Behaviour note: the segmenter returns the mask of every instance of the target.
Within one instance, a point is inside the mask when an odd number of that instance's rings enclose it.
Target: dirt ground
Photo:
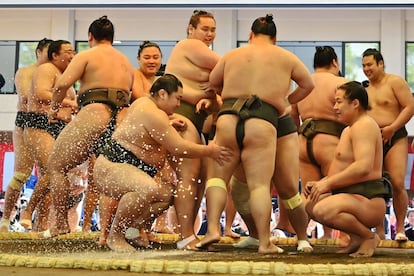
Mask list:
[[[414,275],[414,265],[407,268],[406,265],[414,263],[414,249],[408,248],[399,248],[379,247],[373,257],[356,259],[352,258],[345,254],[339,254],[335,253],[338,247],[334,245],[315,245],[313,254],[297,253],[294,245],[280,245],[286,252],[275,255],[265,255],[259,254],[253,249],[237,249],[228,243],[216,244],[216,252],[200,252],[175,250],[175,243],[154,244],[153,249],[139,250],[135,253],[130,254],[113,252],[105,248],[98,247],[95,240],[0,240],[0,259],[9,255],[34,258],[39,257],[46,257],[72,260],[76,263],[97,260],[108,260],[112,262],[119,260],[130,262],[139,261],[157,263],[164,263],[176,261],[215,265],[232,263],[244,264],[253,267],[258,264],[272,263],[274,266],[283,264],[286,268],[285,274],[295,275],[299,274],[314,275],[337,275],[332,268],[325,270],[321,268],[324,264],[331,266],[338,264],[353,267],[347,275],[364,275],[367,271],[372,275],[377,275],[371,270],[380,269],[382,275]],[[92,269],[42,268],[28,267],[24,264],[7,266],[0,262],[0,275],[14,275],[19,276],[36,275],[67,275],[72,276],[81,274],[86,276],[103,275],[133,275],[129,265],[123,268],[104,270],[96,267]],[[157,273],[143,271],[147,275],[164,275],[169,274],[165,268]],[[312,267],[320,264],[320,273],[312,274]],[[213,273],[208,274],[224,274],[239,275],[228,271]],[[305,273],[296,273],[298,268],[304,268]],[[392,268],[385,269],[386,265],[392,264]],[[364,267],[369,267],[369,270],[364,270]],[[396,273],[389,273],[391,269]],[[191,275],[187,270],[186,275]]]

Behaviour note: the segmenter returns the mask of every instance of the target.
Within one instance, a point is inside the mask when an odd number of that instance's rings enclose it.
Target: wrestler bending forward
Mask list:
[[[166,74],[155,81],[150,90],[150,96],[137,99],[130,107],[126,115],[111,137],[103,147],[101,155],[97,158],[94,169],[94,180],[100,192],[119,201],[118,208],[107,239],[107,244],[112,250],[124,252],[133,252],[137,250],[125,240],[125,233],[128,228],[133,227],[138,229],[147,228],[157,216],[167,209],[172,203],[172,196],[175,189],[175,176],[172,171],[165,170],[157,176],[157,173],[163,169],[169,153],[175,156],[190,158],[198,158],[202,156],[211,157],[220,164],[229,159],[231,154],[229,148],[217,146],[213,141],[206,146],[194,143],[183,139],[178,133],[170,122],[169,115],[173,114],[175,110],[180,104],[180,100],[182,96],[182,84],[174,75]],[[136,240],[137,245],[142,244]]]

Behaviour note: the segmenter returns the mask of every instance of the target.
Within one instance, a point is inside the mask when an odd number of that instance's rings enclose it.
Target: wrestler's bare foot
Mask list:
[[[230,229],[225,229],[224,234],[224,236],[229,237],[235,239],[241,238],[240,237],[240,235],[239,234],[234,232]]]
[[[7,232],[9,231],[10,221],[10,220],[2,218],[0,222],[0,232]]]
[[[108,233],[101,232],[97,243],[98,243],[99,246],[106,246],[107,242],[106,243],[107,239]]]
[[[210,250],[210,246],[215,243],[219,242],[221,237],[219,233],[211,234],[207,233],[203,239],[195,245],[197,249],[206,250]]]
[[[142,239],[141,237],[136,237],[138,238],[129,239],[128,242],[132,245],[137,248],[141,248],[152,249],[152,248],[150,240],[146,239]]]
[[[297,249],[298,252],[309,253],[313,252],[313,248],[310,243],[306,240],[298,240],[298,244]]]
[[[21,210],[20,217],[20,224],[27,230],[32,230],[32,216],[26,209],[22,211]]]
[[[340,232],[340,234],[338,238],[338,246],[341,247],[347,247],[350,243],[350,239],[351,241],[350,235],[347,234],[343,232]]]
[[[43,239],[47,239],[56,237],[60,235],[64,235],[70,233],[70,229],[68,228],[64,228],[60,229],[56,228],[51,228],[44,231],[40,232],[37,233],[38,238]]]
[[[173,228],[172,230],[170,227],[166,226],[163,227],[156,227],[154,230],[155,233],[170,234],[174,234]]]
[[[374,233],[373,232],[373,236],[370,238],[362,241],[362,242],[358,250],[355,253],[348,255],[355,258],[367,257],[371,257],[373,255],[375,250],[380,242],[380,239],[378,235]]]
[[[106,242],[107,246],[112,250],[118,252],[127,253],[131,253],[136,252],[136,249],[127,242],[123,233],[115,233],[111,232],[108,236]]]
[[[189,237],[184,238],[177,242],[177,249],[182,250],[191,250],[195,251],[199,249],[196,248],[196,246],[200,241],[197,236],[193,235],[187,236]]]
[[[239,248],[246,248],[251,247],[258,248],[259,244],[259,240],[253,237],[250,237],[250,236],[238,242],[233,244],[234,247]],[[275,244],[276,244],[272,239],[271,237],[271,242]]]
[[[343,254],[348,254],[356,252],[360,246],[362,242],[361,238],[358,236],[354,235],[350,235],[350,240],[347,246],[337,251],[336,253]]]
[[[258,253],[263,254],[279,254],[284,252],[285,251],[281,248],[275,245],[269,240],[269,242],[265,245],[267,246],[260,246],[259,244]]]

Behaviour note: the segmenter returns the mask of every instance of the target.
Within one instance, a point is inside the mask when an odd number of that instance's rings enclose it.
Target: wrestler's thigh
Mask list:
[[[310,162],[307,151],[307,142],[306,137],[302,136],[304,135],[299,135],[298,140],[299,153],[299,157],[300,159],[305,161]]]
[[[239,164],[233,172],[233,176],[238,180],[242,182],[246,182],[246,178],[244,170],[242,164]]]
[[[160,201],[163,202],[168,201],[169,203],[172,202],[172,196],[174,192],[177,185],[177,178],[176,174],[170,165],[169,165],[167,161],[165,165],[157,174],[153,179],[157,186],[158,191],[153,191],[155,192],[154,201],[156,202]]]
[[[238,117],[234,115],[222,115],[217,119],[216,126],[216,130],[214,140],[218,145],[224,146],[228,147],[234,151],[238,150],[237,140],[236,135],[236,126],[238,121]]]
[[[318,213],[319,215],[324,214],[334,216],[341,213],[348,213],[356,217],[360,222],[369,227],[373,227],[379,224],[383,220],[385,213],[385,200],[382,198],[377,198],[369,199],[361,195],[355,194],[339,193],[341,194],[332,195],[320,200],[320,201],[315,204],[314,209],[315,214]]]
[[[26,133],[31,137],[33,154],[34,158],[39,169],[44,174],[47,168],[48,159],[53,148],[55,140],[46,130],[37,129],[31,128],[27,128]]]
[[[334,158],[335,150],[339,141],[339,138],[335,136],[326,134],[317,134],[313,140],[313,151],[315,158],[318,162],[321,168],[322,175],[327,176],[330,165]]]
[[[198,179],[200,174],[201,162],[200,158],[192,158],[192,159],[173,156],[169,156],[170,164],[176,172],[179,179]],[[193,143],[202,144],[201,140],[200,135],[195,127],[189,119],[179,114],[175,114],[176,117],[186,122],[187,128],[185,131],[180,131],[179,133],[183,139]]]
[[[404,182],[406,171],[408,159],[408,138],[403,138],[396,141],[396,142],[389,151],[385,157],[384,162],[384,169],[390,173],[392,184],[404,186]]]
[[[24,129],[16,126],[14,130],[13,131],[13,147],[15,155],[24,154],[25,147],[24,136]]]
[[[154,179],[157,178],[161,183],[172,184],[176,185],[177,183],[177,175],[173,168],[168,161],[166,161],[164,167],[158,171],[158,172],[154,178]]]
[[[159,182],[155,179],[154,178],[154,182],[153,195],[149,198],[151,202],[155,203],[157,202],[169,204],[172,203],[172,198],[175,188],[175,186],[171,185],[171,184]]]
[[[24,129],[20,127],[15,127],[14,131],[13,132],[13,146],[15,159],[14,160],[14,170],[17,171],[27,173],[25,172],[30,173],[31,172],[33,168],[34,160],[32,153],[30,152],[30,148],[26,143],[24,137]]]
[[[92,111],[88,111],[89,106],[85,106],[75,117],[62,131],[59,135],[55,143],[55,145],[49,160],[52,167],[59,168],[66,166],[70,169],[77,165],[86,161],[90,154],[93,146],[99,139],[101,135],[106,129],[110,119],[110,115],[109,111],[106,107],[102,107],[103,110],[97,110],[91,109]]]
[[[99,156],[95,162],[94,171],[94,181],[96,186],[99,191],[109,197],[120,200],[123,195],[129,192],[139,192],[142,197],[146,197],[153,192],[155,185],[154,179],[152,178],[141,170],[131,165],[124,163],[115,163],[108,161],[104,156]]]
[[[278,192],[279,196],[283,199],[288,199],[297,194],[299,189],[298,190],[299,182],[299,158],[298,139],[298,135],[295,133],[287,135],[277,139],[277,149],[275,169],[273,176],[273,182]]]
[[[306,183],[310,181],[316,181],[320,180],[323,176],[320,172],[319,168],[314,165],[314,164],[306,162],[307,161],[300,160],[299,165],[299,173],[302,187],[305,187]]]
[[[176,114],[175,112],[174,117],[181,120],[185,122],[186,128],[184,131],[180,131],[179,133],[183,139],[184,138],[186,140],[201,144],[201,140],[200,135],[197,130],[197,129],[190,120],[186,117],[180,114]]]
[[[245,124],[245,136],[243,146],[241,153],[241,159],[249,186],[257,184],[261,185],[266,184],[270,184],[271,178],[272,178],[275,166],[276,152],[276,130],[273,125],[264,120],[252,118],[247,120]]]
[[[240,162],[240,150],[237,142],[236,135],[236,126],[238,119],[235,115],[223,115],[218,118],[216,125],[216,130],[214,140],[216,144],[227,147],[232,153],[231,159],[227,161],[222,164],[217,163],[216,161],[211,158],[207,159],[207,174],[208,178],[220,178],[228,183],[232,174],[236,167]]]

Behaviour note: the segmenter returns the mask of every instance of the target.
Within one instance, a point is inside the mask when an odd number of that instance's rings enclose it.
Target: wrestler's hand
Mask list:
[[[205,83],[200,83],[199,86],[200,88],[205,94],[204,98],[208,98],[213,99],[216,97],[216,91],[210,87],[210,83],[208,82],[203,82]]]
[[[391,126],[386,126],[382,128],[381,129],[382,138],[384,143],[385,144],[391,144],[392,138],[395,132],[394,131]]]
[[[72,114],[77,114],[78,112],[78,106],[77,101],[71,101],[71,105],[69,106],[71,106]]]
[[[314,181],[311,181],[307,182],[303,190],[303,191],[305,198],[309,198],[308,197],[310,194],[312,190],[312,186],[315,185],[313,184],[317,182]]]
[[[170,117],[170,125],[174,127],[177,131],[185,131],[187,129],[187,125],[185,121],[181,119],[172,117]]]
[[[212,113],[218,112],[222,104],[222,101],[220,96],[218,94],[215,99],[201,99],[196,105],[196,113],[198,113],[202,110],[204,110],[211,114]]]
[[[308,197],[311,202],[316,203],[318,202],[321,195],[331,192],[327,181],[326,182],[326,178],[325,178],[321,180],[316,182],[313,182],[311,187],[311,191]]]
[[[196,105],[196,113],[198,113],[202,110],[208,110],[212,105],[212,100],[210,99],[201,99]]]
[[[215,142],[216,141],[210,141],[208,145],[207,146],[209,149],[209,156],[215,160],[218,164],[223,165],[224,165],[225,162],[229,162],[231,159],[233,155],[231,149],[226,147],[217,145]]]
[[[58,116],[59,108],[52,108],[52,106],[51,106],[48,112],[48,117],[49,123],[57,123],[58,121]]]

